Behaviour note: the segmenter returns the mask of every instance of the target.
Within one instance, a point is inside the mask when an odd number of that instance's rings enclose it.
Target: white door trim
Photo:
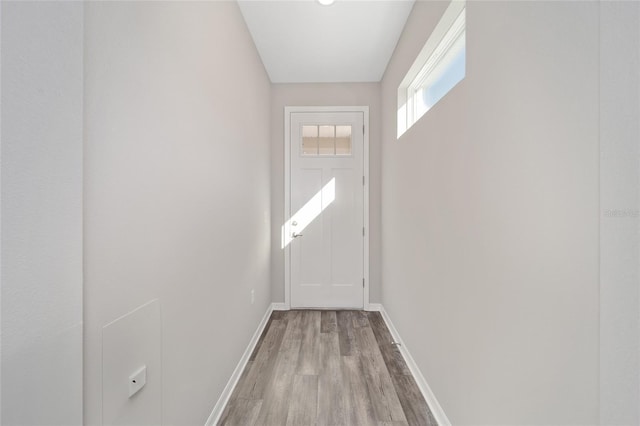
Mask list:
[[[363,172],[365,177],[363,205],[364,203],[364,225],[365,229],[364,242],[364,250],[363,277],[365,280],[363,295],[363,306],[365,310],[369,310],[369,287],[370,283],[369,270],[369,236],[370,232],[369,221],[369,106],[338,106],[332,107],[318,106],[314,107],[310,106],[286,106],[284,109],[284,134],[285,138],[284,143],[284,211],[283,224],[289,220],[290,204],[290,172],[291,160],[290,156],[291,144],[290,125],[292,113],[303,112],[362,112],[364,117],[364,160],[364,165]],[[289,310],[291,306],[290,297],[291,286],[290,263],[290,249],[288,244],[284,249],[285,308]]]

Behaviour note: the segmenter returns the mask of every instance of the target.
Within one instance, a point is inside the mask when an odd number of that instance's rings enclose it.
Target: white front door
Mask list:
[[[292,112],[290,116],[290,207],[288,224],[285,228],[284,243],[290,245],[290,299],[292,308],[363,308],[364,278],[364,112]]]

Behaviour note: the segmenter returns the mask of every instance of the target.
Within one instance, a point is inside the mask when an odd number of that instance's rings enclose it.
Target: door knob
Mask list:
[[[292,234],[292,237],[295,238],[303,236],[303,234],[298,234],[294,231]]]

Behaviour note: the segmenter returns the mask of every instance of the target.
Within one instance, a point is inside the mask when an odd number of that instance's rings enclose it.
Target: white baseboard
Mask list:
[[[256,346],[263,331],[266,326],[271,315],[277,304],[271,304],[269,306],[241,359],[237,365],[220,397],[205,424],[205,426],[215,426],[219,421],[235,387],[237,384]]]
[[[450,426],[451,424],[428,384],[426,380],[412,357],[385,309],[382,305],[379,305],[381,314],[395,342],[400,343],[399,348],[404,359],[427,403],[433,415],[439,426]]]
[[[285,303],[272,303],[273,310],[276,311],[285,311],[290,309],[290,307]]]
[[[381,312],[383,308],[381,304],[377,303],[369,303],[367,307],[364,309],[367,311],[377,312]]]

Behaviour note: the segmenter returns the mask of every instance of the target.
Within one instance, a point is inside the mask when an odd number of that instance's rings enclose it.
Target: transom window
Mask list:
[[[466,76],[466,23],[465,2],[454,0],[448,7],[398,89],[398,138],[416,122]]]

